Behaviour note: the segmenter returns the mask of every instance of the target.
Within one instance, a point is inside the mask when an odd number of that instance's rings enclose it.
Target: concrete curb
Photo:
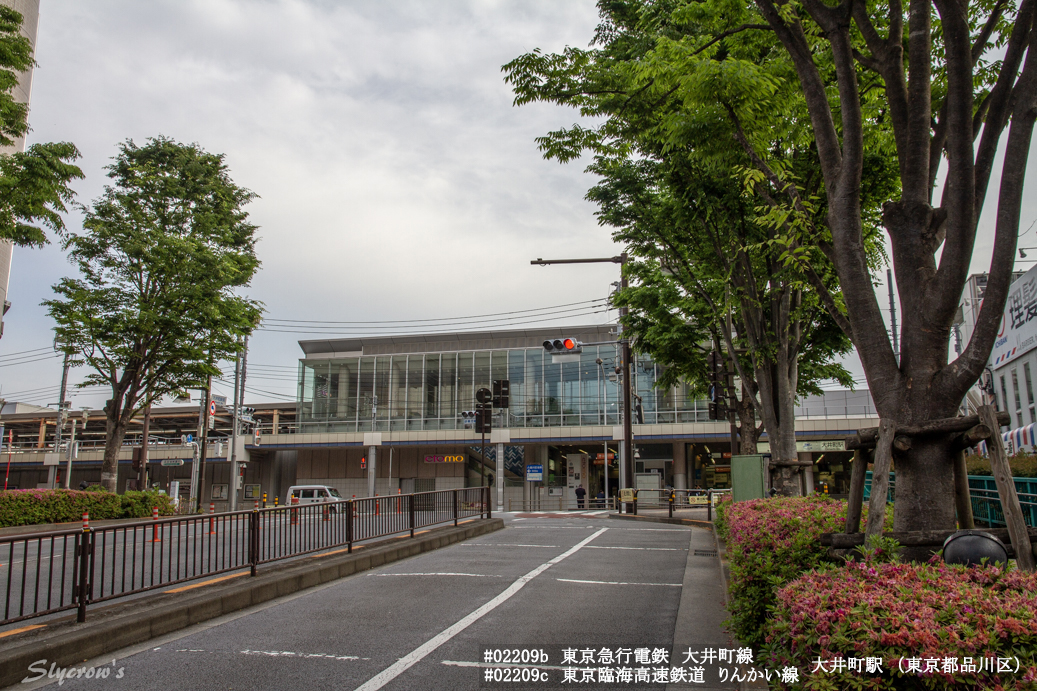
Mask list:
[[[19,683],[28,673],[28,666],[43,658],[60,666],[68,666],[104,655],[193,625],[359,572],[502,529],[505,523],[499,518],[473,520],[467,524],[434,529],[420,536],[390,539],[387,544],[368,544],[351,554],[311,555],[271,568],[254,578],[243,576],[218,585],[203,586],[197,594],[163,593],[145,600],[135,599],[108,607],[91,610],[85,623],[77,625],[73,617],[49,623],[46,628],[15,635],[0,650],[0,688]]]
[[[693,519],[648,516],[644,516],[629,514],[609,514],[610,519],[628,520],[633,521],[651,522],[680,525],[707,529],[712,530],[713,526],[713,522]]]

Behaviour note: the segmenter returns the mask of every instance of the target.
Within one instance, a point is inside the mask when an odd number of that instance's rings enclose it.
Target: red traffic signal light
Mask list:
[[[547,340],[543,342],[543,346],[546,351],[552,354],[573,354],[582,352],[582,343],[576,339],[571,337],[567,337],[562,339]]]
[[[360,466],[363,471],[367,468],[367,461],[366,457],[362,457],[360,462]]]

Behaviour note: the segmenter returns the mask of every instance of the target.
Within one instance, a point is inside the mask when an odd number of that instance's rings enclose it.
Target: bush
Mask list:
[[[1013,477],[1037,478],[1037,455],[1025,453],[1018,453],[1009,457],[1009,464]],[[966,458],[967,475],[992,476],[992,472],[989,458],[970,453]]]
[[[96,520],[114,519],[126,517],[149,517],[153,507],[158,505],[161,515],[172,515],[173,507],[169,498],[156,492],[129,492],[123,495],[106,492],[67,490],[50,490],[32,489],[0,491],[0,527],[4,527],[80,521],[83,513],[89,513],[90,518]]]
[[[758,660],[764,668],[794,666],[806,673],[797,689],[943,689],[947,688],[1032,689],[1037,685],[1037,575],[993,566],[951,566],[935,561],[928,564],[879,563],[870,560],[836,566],[824,566],[780,588]],[[944,659],[953,658],[959,663],[965,658],[1019,658],[1018,673],[944,671]],[[846,671],[823,673],[815,670],[815,660],[827,661],[852,658],[879,657],[883,659],[881,676]],[[938,659],[938,670],[923,674],[901,672],[900,659]]]
[[[757,648],[764,642],[763,629],[778,588],[828,561],[827,548],[820,545],[821,534],[845,531],[846,502],[833,500],[821,494],[803,498],[778,498],[754,500],[728,504],[718,511],[727,544],[730,567],[730,631],[744,644]],[[886,525],[888,530],[892,523],[892,507],[887,507]],[[861,522],[866,521],[867,505]]]

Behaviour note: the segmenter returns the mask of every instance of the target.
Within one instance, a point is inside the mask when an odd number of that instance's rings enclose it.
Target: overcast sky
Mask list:
[[[233,179],[260,196],[248,209],[259,230],[258,254],[263,264],[248,294],[264,303],[270,318],[349,321],[400,320],[483,315],[604,298],[618,274],[616,266],[530,267],[530,258],[608,256],[619,252],[582,197],[594,181],[579,162],[565,166],[543,160],[533,138],[576,121],[575,112],[543,104],[515,108],[499,67],[525,51],[587,45],[598,21],[593,0],[445,1],[162,0],[42,0],[30,118],[32,141],[72,141],[80,148],[85,179],[75,186],[82,204],[97,198],[106,182],[104,170],[119,142],[162,134],[225,155]],[[40,305],[56,282],[74,270],[54,244],[43,250],[16,249],[0,356],[50,346],[52,322]],[[251,340],[249,381],[252,401],[294,398],[298,339],[319,336],[262,331]],[[0,368],[3,396],[43,404],[57,401],[60,358]],[[102,405],[107,394],[76,391],[72,406]],[[974,269],[989,259],[989,226],[985,221]],[[599,313],[548,324],[597,322],[607,316]],[[1035,218],[1032,201],[1024,210],[1024,227]]]

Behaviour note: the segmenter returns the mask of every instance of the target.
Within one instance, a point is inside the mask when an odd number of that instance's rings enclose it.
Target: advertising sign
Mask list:
[[[1011,285],[1000,327],[991,354],[991,364],[995,367],[1000,367],[1031,350],[1037,343],[1037,265],[1028,271]]]
[[[427,455],[423,458],[425,463],[462,463],[466,460],[464,455]]]

